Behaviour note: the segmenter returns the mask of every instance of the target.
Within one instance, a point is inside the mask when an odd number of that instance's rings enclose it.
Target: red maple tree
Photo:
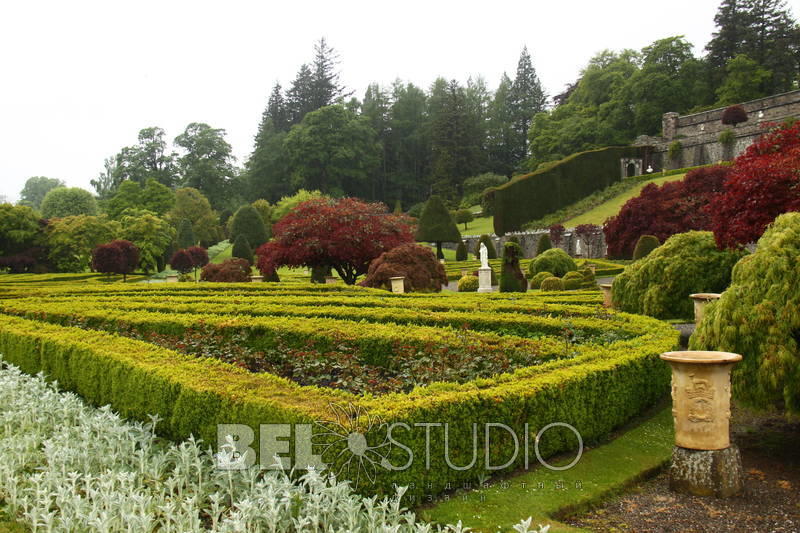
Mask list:
[[[410,219],[404,215],[389,214],[385,206],[379,203],[367,203],[351,198],[338,199],[320,198],[301,203],[281,219],[273,228],[273,240],[263,245],[256,250],[258,268],[265,277],[281,266],[298,267],[329,267],[334,269],[347,284],[354,284],[359,276],[367,273],[371,261],[390,249],[414,240]]]
[[[132,273],[138,264],[140,255],[139,249],[132,243],[126,240],[116,240],[109,243],[100,245],[95,248],[92,253],[92,268],[96,271],[108,274],[122,274],[125,282],[127,274]]]
[[[195,267],[193,259],[189,252],[185,249],[180,249],[173,254],[170,260],[170,267],[183,274],[186,274],[194,269]]]
[[[638,238],[645,234],[654,235],[662,242],[674,234],[695,230],[708,230],[711,226],[711,217],[706,208],[715,196],[721,192],[726,178],[731,171],[731,167],[718,165],[696,169],[689,172],[683,180],[665,183],[661,186],[650,184],[643,188],[640,195],[628,201],[616,216],[608,218],[603,229],[608,247],[608,256],[619,258],[631,258]]]
[[[771,222],[783,212],[800,211],[800,121],[777,127],[765,133],[742,154],[735,161],[722,193],[716,197],[707,210],[711,220],[711,228],[714,233],[717,244],[720,248],[731,248],[757,241]]]

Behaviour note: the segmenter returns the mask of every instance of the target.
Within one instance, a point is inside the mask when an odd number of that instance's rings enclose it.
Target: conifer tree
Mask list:
[[[515,139],[513,152],[515,161],[521,162],[527,158],[528,152],[528,132],[534,115],[545,110],[547,98],[532,63],[531,57],[526,47],[523,47],[518,63],[516,74],[511,90],[510,101],[513,128]]]
[[[198,244],[194,234],[192,224],[190,220],[183,218],[179,224],[177,234],[177,244],[179,249],[185,249]]]
[[[234,215],[231,227],[231,238],[235,241],[239,235],[244,235],[251,249],[256,249],[267,241],[268,237],[264,223],[258,211],[251,205],[244,205],[238,209]]]
[[[434,195],[429,199],[424,208],[420,218],[416,236],[416,241],[421,242],[435,242],[437,247],[437,259],[444,259],[441,244],[443,242],[461,242],[461,235],[449,212],[440,198]]]
[[[253,264],[253,252],[245,235],[241,233],[235,237],[231,256],[244,259]]]

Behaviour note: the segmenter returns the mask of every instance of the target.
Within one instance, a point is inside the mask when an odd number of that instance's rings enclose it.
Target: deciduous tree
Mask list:
[[[75,187],[72,188],[62,187],[52,189],[46,194],[42,202],[41,209],[43,217],[48,219],[61,217],[81,215],[97,215],[97,204],[95,198],[87,191],[83,189]]]
[[[65,187],[65,183],[61,180],[39,176],[28,178],[20,194],[20,198],[19,205],[24,205],[39,210],[42,202],[45,196],[50,190],[61,187]]]

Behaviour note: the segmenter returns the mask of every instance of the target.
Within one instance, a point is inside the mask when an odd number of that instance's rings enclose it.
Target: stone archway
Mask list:
[[[621,176],[622,178],[635,176],[643,174],[642,167],[643,163],[641,158],[621,158]]]

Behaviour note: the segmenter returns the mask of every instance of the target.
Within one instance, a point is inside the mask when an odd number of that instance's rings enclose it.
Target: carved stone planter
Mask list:
[[[396,294],[401,294],[405,293],[404,286],[404,276],[398,277],[391,277],[390,279],[392,292]]]
[[[177,276],[179,275],[167,275],[166,278],[166,282],[170,283],[174,283],[178,282],[179,277]]]
[[[676,445],[670,472],[670,487],[678,492],[725,497],[738,493],[742,486],[742,468],[738,449],[730,442],[730,374],[733,365],[742,359],[741,355],[727,352],[695,351],[666,352],[660,357],[669,363],[672,369],[672,395]]]
[[[694,303],[695,325],[699,326],[703,318],[706,305],[711,302],[719,299],[722,295],[715,293],[697,293],[689,295]]]
[[[613,308],[612,289],[612,284],[598,284],[603,294],[603,305],[608,308]]]

